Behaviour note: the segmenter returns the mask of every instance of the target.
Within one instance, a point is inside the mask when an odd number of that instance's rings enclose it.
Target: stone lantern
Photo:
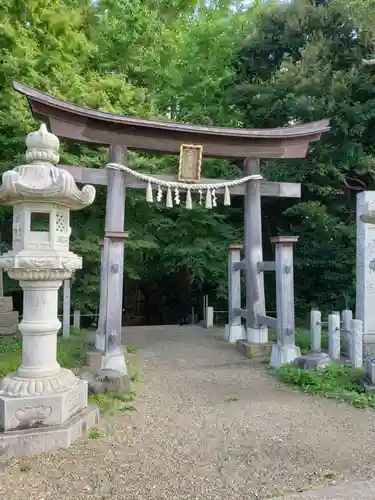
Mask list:
[[[0,256],[0,267],[7,271],[9,277],[19,281],[24,293],[23,304],[23,318],[19,326],[22,337],[22,362],[16,372],[7,375],[0,383],[0,455],[23,455],[62,446],[67,446],[86,429],[95,423],[98,417],[97,410],[87,406],[88,387],[87,382],[76,377],[72,371],[60,367],[56,359],[57,343],[57,333],[61,326],[58,316],[58,292],[63,280],[70,279],[75,270],[82,267],[82,258],[69,251],[70,223],[70,210],[79,210],[91,204],[95,197],[95,187],[84,185],[82,192],[78,189],[71,174],[55,166],[59,160],[59,140],[42,124],[39,131],[28,134],[26,142],[27,149],[26,156],[27,163],[3,174],[3,182],[0,188],[0,204],[13,206],[13,241],[12,250]]]

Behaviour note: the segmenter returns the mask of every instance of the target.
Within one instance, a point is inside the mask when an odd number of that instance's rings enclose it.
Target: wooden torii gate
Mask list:
[[[169,121],[148,120],[118,115],[77,106],[44,93],[18,82],[13,82],[14,89],[27,97],[33,114],[37,118],[49,123],[51,132],[60,137],[76,141],[90,143],[94,146],[109,146],[109,164],[127,165],[127,149],[176,155],[181,154],[181,145],[198,145],[203,156],[243,161],[245,176],[260,174],[260,159],[305,158],[310,142],[319,140],[322,133],[329,130],[329,120],[324,120],[302,125],[272,129],[240,129],[182,124]],[[125,216],[124,212],[126,188],[147,189],[147,181],[137,178],[124,171],[107,168],[95,169],[77,166],[59,165],[71,173],[77,183],[107,185],[107,198],[103,252],[101,273],[99,332],[105,339],[103,365],[125,373],[126,369],[121,343],[124,243],[127,234],[124,228]],[[252,337],[256,343],[256,331],[261,329],[257,317],[266,317],[263,273],[259,271],[259,263],[263,263],[261,217],[261,196],[300,198],[301,194],[300,183],[268,182],[258,179],[231,187],[232,194],[245,196],[244,211],[245,244],[244,270],[246,274],[246,311],[247,327],[253,331]],[[214,184],[223,183],[223,179],[201,179],[199,183]],[[175,180],[174,176],[154,176],[160,180]],[[216,189],[218,194],[224,193],[224,187]]]

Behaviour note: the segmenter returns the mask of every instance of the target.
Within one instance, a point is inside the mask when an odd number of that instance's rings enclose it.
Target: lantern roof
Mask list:
[[[0,204],[13,205],[28,201],[43,203],[47,202],[61,205],[73,210],[78,210],[91,204],[95,198],[95,188],[89,184],[79,190],[71,174],[66,171],[55,166],[59,160],[59,139],[53,134],[48,131],[46,125],[42,123],[39,130],[28,134],[26,141],[27,150],[26,155],[27,164],[19,166],[3,173],[0,189]]]

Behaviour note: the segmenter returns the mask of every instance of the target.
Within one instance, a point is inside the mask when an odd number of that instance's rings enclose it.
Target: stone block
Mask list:
[[[268,342],[268,328],[264,326],[262,326],[258,328],[252,328],[248,327],[246,332],[246,336],[247,340],[249,343],[260,344],[267,344]]]
[[[294,345],[285,345],[273,344],[272,348],[271,361],[270,363],[273,368],[280,368],[281,365],[292,363],[297,357],[301,356],[300,348]]]
[[[0,460],[6,460],[13,457],[29,456],[38,453],[48,452],[60,448],[67,448],[76,440],[83,437],[90,428],[97,425],[99,421],[99,411],[97,407],[89,406],[84,409],[73,416],[61,426],[44,427],[0,433]]]
[[[322,352],[320,353],[313,353],[300,356],[294,359],[293,364],[303,369],[307,369],[322,370],[333,362],[329,355],[326,353]]]
[[[248,342],[243,340],[239,340],[236,344],[237,349],[245,356],[250,359],[254,359],[260,361],[269,361],[271,356],[272,348],[272,343],[267,343],[257,344]]]
[[[18,311],[10,311],[12,312],[7,312],[1,313],[0,311],[0,326],[3,327],[7,327],[15,325],[18,325],[19,321],[19,315]]]
[[[3,336],[8,335],[12,335],[18,332],[18,323],[11,326],[4,327],[0,326],[0,336],[3,335]]]
[[[370,385],[375,385],[375,357],[369,356],[365,359],[364,365],[365,375],[367,380]]]
[[[130,391],[130,383],[129,379],[127,375],[123,375],[117,372],[110,370],[105,370],[105,369],[100,372],[94,373],[92,371],[86,372],[81,372],[79,376],[88,383],[88,389],[91,394],[103,394],[109,392],[123,393]]]
[[[0,313],[12,312],[11,311],[13,310],[13,298],[10,296],[6,296],[8,297],[0,297]]]
[[[363,357],[366,358],[370,356],[375,356],[375,335],[373,334],[365,334],[363,337]]]
[[[4,431],[11,431],[33,427],[61,425],[75,414],[87,406],[88,392],[87,382],[77,378],[77,382],[74,386],[67,390],[59,392],[53,392],[41,395],[23,396],[9,396],[0,394],[0,428]]]

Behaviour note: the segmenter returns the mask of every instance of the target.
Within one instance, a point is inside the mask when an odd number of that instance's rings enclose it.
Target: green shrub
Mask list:
[[[364,378],[364,374],[363,370],[341,365],[331,365],[322,370],[305,370],[293,365],[285,365],[275,372],[280,380],[288,384],[297,386],[304,392],[310,394],[318,394],[328,398],[347,402],[358,408],[363,408],[368,407],[375,408],[375,394],[365,392],[363,385]]]

